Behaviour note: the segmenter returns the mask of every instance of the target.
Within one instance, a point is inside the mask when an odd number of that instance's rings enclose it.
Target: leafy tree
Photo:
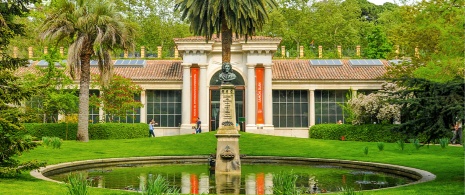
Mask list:
[[[52,9],[42,26],[41,35],[43,39],[50,39],[60,41],[67,38],[73,40],[69,47],[67,63],[70,67],[73,78],[78,71],[80,77],[79,108],[79,117],[77,137],[80,141],[88,142],[89,138],[88,132],[89,96],[90,74],[90,63],[91,57],[96,57],[98,61],[98,65],[101,76],[102,85],[107,85],[112,75],[112,67],[111,63],[110,52],[115,49],[120,48],[126,49],[131,48],[131,44],[134,38],[134,28],[126,22],[121,13],[117,10],[115,5],[107,0],[102,1],[84,0],[58,0],[51,3]]]
[[[135,109],[143,107],[143,105],[141,102],[134,99],[135,95],[140,95],[141,87],[135,84],[129,79],[118,75],[114,75],[109,85],[105,86],[101,86],[99,82],[94,82],[93,84],[100,89],[101,93],[100,97],[92,96],[91,101],[94,106],[99,107],[103,104],[103,110],[107,116],[110,122],[116,122],[117,119],[120,123],[120,119],[126,117],[130,113],[134,113]]]
[[[46,122],[46,119],[51,117],[52,122],[57,122],[58,118],[53,117],[57,114],[68,115],[77,113],[78,109],[77,105],[78,99],[75,88],[70,88],[74,82],[69,76],[65,74],[65,69],[63,68],[66,64],[61,63],[62,68],[54,66],[58,63],[59,55],[55,49],[51,48],[50,53],[44,57],[48,63],[48,68],[36,67],[37,71],[31,74],[25,75],[24,78],[31,88],[38,88],[37,93],[31,98],[38,100],[41,104],[36,107],[27,107],[28,111],[44,117],[40,121]],[[37,121],[31,120],[34,122],[39,122]]]
[[[399,82],[405,89],[399,91],[399,98],[394,103],[401,106],[401,116],[402,124],[396,129],[407,134],[412,134],[416,136],[421,134],[425,134],[427,139],[426,142],[429,143],[434,140],[449,136],[451,130],[451,126],[458,120],[463,120],[465,116],[464,108],[465,102],[465,88],[464,79],[461,77],[457,77],[452,80],[443,83],[431,81],[426,79],[412,78],[405,77],[399,80]]]
[[[34,0],[28,0],[16,1],[4,1],[0,2],[0,177],[9,177],[16,176],[22,171],[34,169],[45,164],[36,161],[20,162],[12,157],[18,155],[37,146],[36,142],[32,142],[31,137],[26,135],[25,128],[21,125],[24,113],[19,109],[18,105],[29,97],[34,93],[34,89],[30,89],[25,86],[18,77],[14,75],[14,71],[27,63],[27,59],[12,58],[5,52],[12,38],[16,35],[20,35],[24,33],[24,25],[13,22],[15,17],[26,17],[28,13],[27,5],[36,1]]]
[[[222,66],[230,65],[232,38],[234,32],[236,37],[245,36],[246,41],[249,36],[253,36],[256,30],[261,30],[268,17],[269,10],[275,8],[277,4],[274,0],[253,0],[249,1],[243,0],[239,0],[233,3],[228,0],[215,0],[207,1],[185,0],[176,0],[175,10],[181,11],[183,20],[187,18],[190,23],[190,30],[196,35],[200,35],[205,36],[207,41],[211,39],[214,33],[221,34],[222,48]]]
[[[382,30],[379,26],[375,26],[372,30],[370,34],[368,35],[367,40],[368,44],[366,49],[365,50],[365,54],[367,58],[376,59],[386,59],[387,55],[391,52],[392,48],[392,44],[389,43],[386,36]]]

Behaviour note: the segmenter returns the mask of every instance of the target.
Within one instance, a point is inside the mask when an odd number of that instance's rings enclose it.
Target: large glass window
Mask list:
[[[89,122],[94,123],[99,123],[100,118],[99,111],[99,107],[91,105],[89,105]],[[99,96],[99,90],[89,90],[89,96],[96,95],[94,96]],[[79,102],[78,103],[79,105]]]
[[[337,123],[338,120],[342,120],[344,123],[344,113],[341,105],[345,104],[346,100],[346,94],[350,91],[346,90],[315,90],[315,123],[318,124],[333,123]]]
[[[146,95],[147,93],[147,121],[154,119],[158,123],[160,127],[179,127],[181,123],[182,109],[182,90],[147,90]]]
[[[273,125],[276,127],[308,127],[308,92],[305,90],[273,90],[272,96],[273,102]]]
[[[140,123],[140,114],[141,108],[133,108],[133,111],[131,112],[127,112],[127,116],[120,119],[118,116],[114,116],[113,118],[113,122],[131,123]],[[140,102],[141,100],[140,95],[134,95],[134,100]],[[109,122],[111,117],[112,116],[106,115],[106,122]]]

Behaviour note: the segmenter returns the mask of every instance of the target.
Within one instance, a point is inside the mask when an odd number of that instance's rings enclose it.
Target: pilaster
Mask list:
[[[191,112],[191,97],[190,99],[191,93],[191,84],[190,80],[191,78],[190,71],[191,63],[182,63],[181,65],[183,68],[183,75],[182,96],[182,122],[180,130],[180,134],[188,134],[192,133],[192,126],[190,122],[191,115],[190,110]]]
[[[246,63],[247,69],[247,78],[246,99],[246,103],[247,105],[245,109],[246,109],[246,127],[245,131],[254,130],[256,130],[256,105],[255,94],[256,96],[255,87],[255,63],[248,63],[247,65]]]
[[[314,93],[315,91],[313,90],[309,90],[309,110],[310,108],[309,112],[310,126],[316,125],[315,124],[315,97]]]
[[[199,115],[200,119],[202,122],[201,126],[202,132],[208,132],[209,130],[209,102],[208,91],[207,82],[209,79],[207,76],[207,70],[208,64],[204,63],[206,64],[197,64],[200,68],[200,72],[199,91]]]
[[[140,114],[140,122],[143,123],[147,123],[150,121],[147,121],[147,102],[146,91],[144,88],[141,92],[141,97],[140,99],[143,106],[141,109]]]
[[[274,129],[272,117],[273,112],[272,107],[272,79],[272,68],[273,64],[271,63],[269,64],[264,64],[265,71],[264,76],[264,94],[268,94],[267,95],[263,97],[264,101],[264,114],[265,124],[263,128],[264,131],[265,129],[266,134],[272,134]]]

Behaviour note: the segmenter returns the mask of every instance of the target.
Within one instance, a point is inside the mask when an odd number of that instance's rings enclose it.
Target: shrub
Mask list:
[[[439,138],[439,143],[442,149],[444,149],[447,145],[448,147],[449,139],[450,138],[441,138],[440,140]]]
[[[62,143],[62,140],[60,138],[56,137],[42,137],[42,141],[45,146],[50,147],[50,146],[55,149],[56,148],[60,148]]]
[[[404,150],[405,146],[405,141],[403,140],[399,140],[396,142],[400,149],[403,150]]]
[[[383,142],[379,142],[378,141],[377,146],[379,150],[379,151],[383,151],[384,149],[384,143]]]
[[[146,137],[148,129],[147,124],[143,123],[136,123],[132,124],[128,123],[100,123],[98,124],[89,124],[89,138],[94,140],[105,139],[126,139]],[[38,137],[55,137],[60,138],[64,140],[76,140],[77,128],[77,124],[73,123],[28,123],[24,125],[28,133],[33,136]]]
[[[378,142],[385,142],[392,143],[400,139],[405,139],[407,136],[401,133],[393,131],[392,128],[397,125],[387,125],[377,124],[359,125],[337,124],[318,124],[320,125],[315,125],[310,128],[310,138],[320,139],[335,140],[339,140],[343,135],[347,141],[355,141]]]
[[[368,152],[369,150],[367,146],[364,148],[364,154],[367,155],[368,155]]]

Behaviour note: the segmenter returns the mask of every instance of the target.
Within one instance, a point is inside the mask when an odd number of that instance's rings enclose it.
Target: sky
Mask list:
[[[368,1],[377,5],[382,5],[386,2],[389,2],[394,3],[394,1],[392,0],[368,0]]]

